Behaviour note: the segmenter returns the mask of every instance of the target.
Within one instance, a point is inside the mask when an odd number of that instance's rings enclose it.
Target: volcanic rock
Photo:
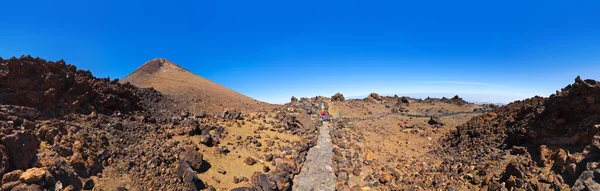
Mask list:
[[[186,166],[187,165],[191,167],[195,170],[197,170],[201,169],[201,166],[203,162],[203,157],[202,153],[200,153],[191,148],[187,148],[185,149],[179,153],[179,159],[184,162],[186,162]]]
[[[251,157],[247,157],[244,161],[244,163],[251,166],[255,164],[256,162],[256,160],[255,159]]]
[[[205,185],[204,184],[199,178],[196,173],[188,163],[184,161],[181,161],[177,166],[177,174],[179,177],[183,182],[188,189],[193,190],[197,190],[204,189]]]
[[[24,172],[21,175],[19,179],[21,182],[28,183],[32,183],[40,181],[46,176],[46,170],[41,168],[32,168],[28,169]]]
[[[4,146],[0,144],[0,176],[1,176],[8,171],[9,167],[9,163],[8,154],[9,154],[7,150]]]
[[[35,135],[32,130],[27,130],[23,131],[18,131],[10,135],[8,135],[2,138],[2,144],[7,147],[8,152],[9,160],[12,166],[16,169],[25,170],[30,167],[36,154],[40,144],[40,142]]]
[[[331,101],[340,102],[346,101],[345,100],[345,99],[343,95],[344,94],[338,93],[337,93],[331,97]]]
[[[444,125],[444,123],[440,120],[439,116],[431,116],[429,122],[428,120],[428,124],[433,125]]]

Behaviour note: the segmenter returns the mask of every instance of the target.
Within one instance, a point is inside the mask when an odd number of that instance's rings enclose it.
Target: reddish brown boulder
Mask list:
[[[344,94],[338,93],[337,93],[331,97],[331,101],[341,102],[345,101],[345,99],[343,95]]]
[[[252,184],[259,188],[260,188],[263,190],[276,190],[277,188],[276,184],[275,183],[270,181],[267,175],[260,172],[256,172],[252,175],[251,180]]]
[[[380,102],[381,100],[381,98],[379,94],[375,93],[370,93],[368,97],[366,98],[368,99],[372,99],[372,100]]]
[[[179,153],[179,158],[180,160],[188,163],[194,170],[198,170],[201,169],[201,166],[203,162],[203,157],[202,153],[200,153],[190,148],[188,148],[183,151]]]
[[[2,138],[2,144],[7,147],[10,164],[16,169],[25,170],[30,167],[39,147],[40,142],[35,135],[32,130],[26,130],[24,131],[18,131],[10,135],[6,136]]]

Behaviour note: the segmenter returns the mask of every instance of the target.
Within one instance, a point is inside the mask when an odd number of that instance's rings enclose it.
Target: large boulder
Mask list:
[[[597,170],[593,171],[585,171],[581,174],[572,188],[573,191],[597,190],[600,190],[600,170]]]
[[[343,95],[344,94],[338,93],[337,93],[331,97],[331,100],[334,101],[342,102],[346,100],[345,99]]]
[[[304,110],[300,110],[300,112],[296,113],[279,112],[277,117],[276,118],[282,121],[285,126],[285,129],[295,131],[297,132],[302,131],[306,132],[307,131],[311,131],[315,129],[313,122],[311,120],[309,115]]]
[[[30,168],[23,172],[19,178],[20,181],[24,183],[36,183],[41,182],[46,183],[47,186],[55,184],[54,183],[54,179],[50,173],[46,169],[40,168]]]
[[[78,176],[78,175],[74,169],[68,165],[66,161],[62,158],[55,152],[45,152],[38,155],[38,159],[35,165],[37,167],[43,167],[47,169],[57,181],[60,181],[64,188],[71,186],[75,188],[82,188],[82,183]]]
[[[187,148],[185,149],[179,153],[179,159],[184,162],[185,162],[195,170],[200,170],[203,162],[203,157],[202,153],[200,153],[191,148]]]
[[[16,169],[25,170],[30,167],[40,145],[40,142],[35,135],[33,131],[29,130],[22,131],[18,131],[12,134],[6,136],[2,138],[2,144],[7,147],[10,164]]]
[[[197,174],[192,168],[189,163],[185,162],[186,161],[181,161],[177,166],[177,172],[176,172],[178,176],[189,190],[200,190],[205,188],[206,186],[205,185],[197,175]]]
[[[269,190],[276,190],[277,188],[276,184],[274,182],[270,181],[267,175],[260,172],[256,172],[252,175],[251,179],[251,183],[252,182],[254,186],[266,191]]]
[[[375,93],[370,93],[368,97],[365,99],[372,102],[381,102],[382,100],[382,99],[379,94]]]
[[[444,125],[444,124],[441,120],[439,116],[431,116],[429,122],[428,120],[428,124],[433,125]]]
[[[399,98],[398,102],[401,103],[410,104],[412,102],[408,97],[402,96],[404,97]]]

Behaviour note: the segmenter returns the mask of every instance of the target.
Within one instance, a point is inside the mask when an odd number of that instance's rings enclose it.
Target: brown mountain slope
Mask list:
[[[129,82],[134,85],[140,87],[152,87],[164,94],[172,96],[176,100],[181,102],[181,109],[192,111],[222,112],[225,109],[237,109],[249,111],[270,109],[271,105],[267,103],[261,102],[227,88],[195,74],[163,58],[156,58],[146,63],[124,78],[121,83]]]

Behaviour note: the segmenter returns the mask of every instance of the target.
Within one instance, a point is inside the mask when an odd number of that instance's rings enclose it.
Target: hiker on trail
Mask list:
[[[323,120],[325,120],[325,114],[324,110],[321,109],[320,112],[322,119]]]

